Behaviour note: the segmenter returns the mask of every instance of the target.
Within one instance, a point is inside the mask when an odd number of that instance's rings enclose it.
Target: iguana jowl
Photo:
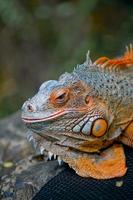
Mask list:
[[[32,139],[36,147],[39,147],[41,152],[45,150],[49,153],[50,158],[53,154],[58,155],[60,159],[68,163],[76,172],[78,174],[85,177],[91,177],[99,179],[105,179],[122,176],[127,172],[124,150],[121,142],[132,147],[133,145],[133,48],[131,44],[122,57],[114,59],[109,59],[105,57],[100,58],[94,62],[91,61],[88,53],[85,63],[76,67],[72,73],[65,73],[59,77],[58,81],[54,80],[50,80],[43,83],[39,89],[38,93],[33,97],[24,103],[22,110],[22,119],[31,131],[30,140]]]

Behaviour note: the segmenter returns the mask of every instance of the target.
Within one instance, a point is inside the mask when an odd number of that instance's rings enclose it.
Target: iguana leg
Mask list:
[[[76,172],[78,174],[83,177],[92,177],[98,179],[107,179],[116,177],[120,177],[124,175],[126,173],[127,169],[125,160],[125,156],[124,151],[122,145],[116,144],[111,147],[105,150],[99,154],[88,154],[88,156],[75,158],[70,157],[65,159],[64,161],[68,163],[70,167],[72,167]]]
[[[129,125],[124,131],[124,132],[120,138],[121,141],[125,144],[129,146],[133,147],[133,120]]]

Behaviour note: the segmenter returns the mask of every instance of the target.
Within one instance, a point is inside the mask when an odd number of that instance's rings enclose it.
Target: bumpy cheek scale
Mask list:
[[[92,135],[96,137],[100,137],[104,135],[106,133],[107,129],[108,126],[106,121],[103,119],[99,118],[99,116],[95,116],[91,117],[90,118],[88,117],[84,119],[77,124],[73,127],[73,132],[76,133],[82,133],[86,135]]]

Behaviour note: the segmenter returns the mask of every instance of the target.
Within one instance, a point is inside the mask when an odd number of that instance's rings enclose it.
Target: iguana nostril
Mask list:
[[[29,103],[27,106],[27,110],[30,112],[32,112],[36,111],[35,105],[34,107],[33,105]]]

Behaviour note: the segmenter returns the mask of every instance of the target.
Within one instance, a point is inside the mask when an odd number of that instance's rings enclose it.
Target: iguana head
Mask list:
[[[58,140],[62,140],[62,136],[66,137],[68,142],[72,138],[76,140],[76,143],[72,145],[79,150],[86,140],[89,142],[96,141],[100,140],[100,144],[103,139],[106,135],[108,128],[108,123],[109,119],[105,108],[105,104],[101,101],[98,101],[93,95],[93,89],[78,77],[78,75],[74,72],[70,74],[66,73],[61,76],[58,81],[54,80],[47,81],[43,83],[39,89],[38,93],[33,97],[24,103],[23,107],[22,118],[26,124],[32,131],[40,134],[40,135],[54,138],[58,138]],[[64,144],[71,148],[71,146],[69,142]],[[63,141],[60,141],[62,144],[63,146]]]
[[[112,145],[114,140],[119,138],[125,128],[130,124],[128,131],[128,133],[132,133],[132,105],[132,100],[133,96],[132,83],[131,67],[133,63],[132,54],[133,56],[133,51],[131,47],[127,52],[123,58],[111,60],[105,57],[103,57],[92,63],[88,56],[86,62],[82,65],[78,66],[72,73],[66,73],[60,76],[59,80],[52,80],[44,82],[35,96],[25,102],[22,108],[22,119],[30,130],[32,131],[32,135],[40,135],[38,140],[35,136],[34,144],[39,144],[43,150],[50,151],[54,154],[58,155],[82,176],[91,176],[97,178],[110,178],[123,175],[126,171],[125,162],[125,158],[123,150],[121,146],[117,145],[110,147],[108,146]],[[123,70],[123,66],[125,66],[125,70]]]

